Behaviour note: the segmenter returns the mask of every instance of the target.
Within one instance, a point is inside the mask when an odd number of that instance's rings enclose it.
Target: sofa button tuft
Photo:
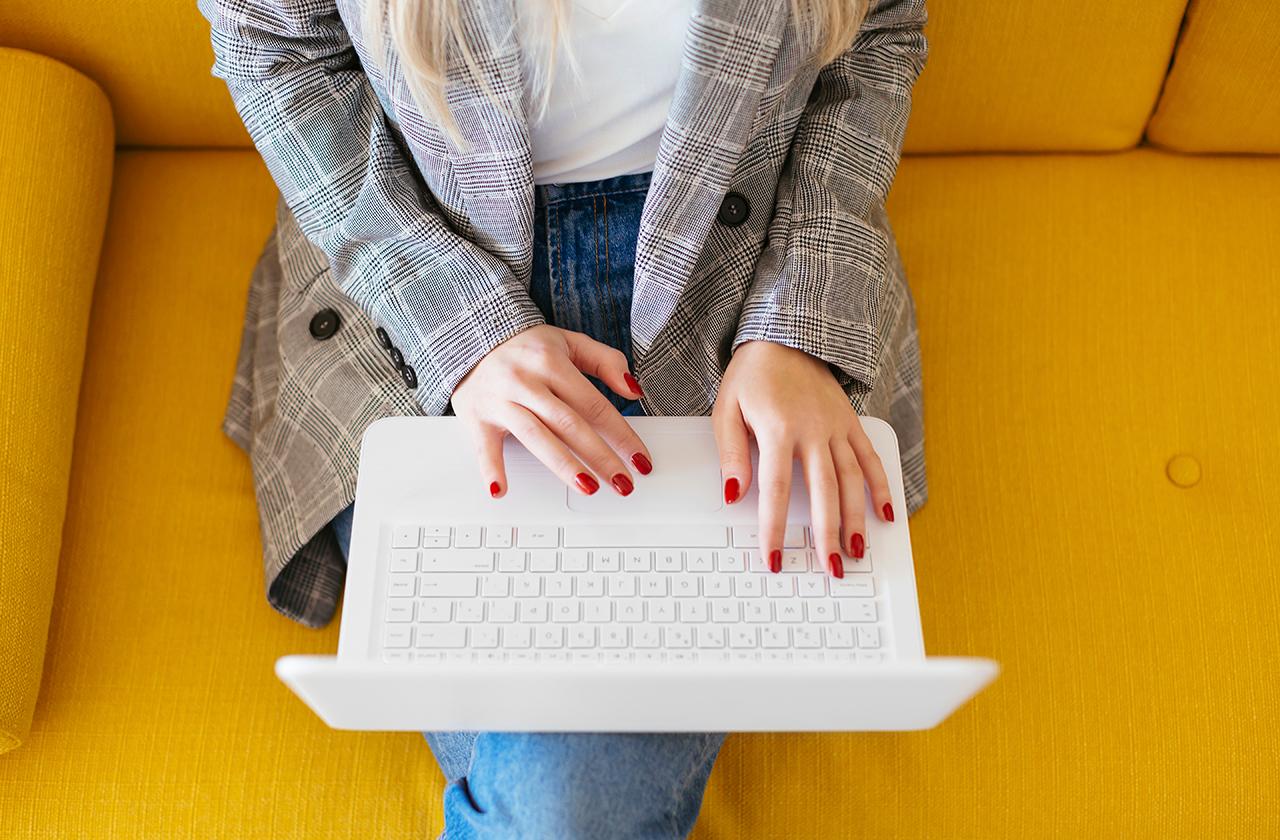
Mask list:
[[[1169,459],[1166,465],[1166,474],[1169,480],[1175,485],[1182,488],[1189,488],[1198,484],[1201,478],[1202,472],[1200,463],[1193,456],[1185,454],[1178,454]]]
[[[326,308],[315,313],[309,322],[309,330],[312,337],[320,342],[332,337],[338,330],[340,326],[340,317],[334,309]]]

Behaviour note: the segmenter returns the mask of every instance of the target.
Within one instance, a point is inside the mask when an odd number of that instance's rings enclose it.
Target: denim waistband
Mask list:
[[[593,196],[648,190],[652,174],[652,171],[615,176],[601,180],[555,184],[547,184],[535,185],[535,204],[548,204]]]

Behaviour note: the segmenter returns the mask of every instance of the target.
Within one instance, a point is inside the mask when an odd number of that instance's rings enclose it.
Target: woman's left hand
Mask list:
[[[865,483],[870,489],[873,509],[886,521],[893,522],[890,491],[883,466],[848,399],[825,362],[802,351],[775,342],[750,340],[737,348],[724,375],[712,415],[720,457],[726,504],[743,498],[753,479],[748,434],[755,438],[759,452],[759,549],[775,574],[780,568],[794,458],[799,457],[810,497],[812,532],[817,549],[833,575],[843,577],[843,552],[856,560],[863,555],[865,547]]]

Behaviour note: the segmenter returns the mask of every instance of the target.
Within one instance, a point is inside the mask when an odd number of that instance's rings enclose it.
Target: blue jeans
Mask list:
[[[705,786],[725,735],[720,733],[662,734],[439,732],[423,733],[448,782],[444,798],[445,838],[675,838],[688,836],[698,814]],[[649,172],[596,181],[535,187],[534,261],[530,293],[550,324],[584,333],[624,351],[631,363],[630,318],[635,249],[640,215],[649,184]],[[353,510],[349,506],[330,524],[345,555],[350,542]],[[616,394],[597,381],[596,385],[624,415],[642,414],[639,402]]]

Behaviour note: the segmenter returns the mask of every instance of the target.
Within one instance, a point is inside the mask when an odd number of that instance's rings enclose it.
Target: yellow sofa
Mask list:
[[[938,730],[915,733],[731,737],[709,787],[696,838],[1260,838],[1280,836],[1280,699],[1280,434],[1280,5],[1229,0],[932,1],[931,49],[890,208],[917,300],[925,372],[930,499],[912,522],[926,642],[931,653],[991,655],[1005,665],[1000,681]],[[251,266],[270,228],[275,191],[210,68],[207,31],[191,0],[3,0],[0,12],[0,178],[0,734],[0,818],[0,838],[424,838],[439,830],[441,778],[419,735],[330,732],[272,676],[276,656],[336,649],[337,625],[311,632],[275,614],[264,601],[248,462],[219,432]]]

